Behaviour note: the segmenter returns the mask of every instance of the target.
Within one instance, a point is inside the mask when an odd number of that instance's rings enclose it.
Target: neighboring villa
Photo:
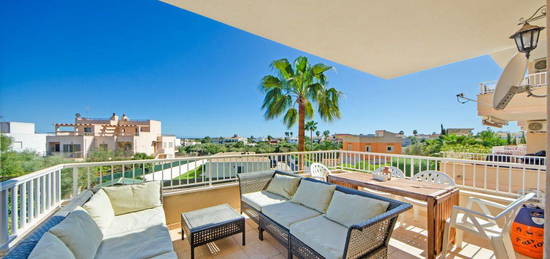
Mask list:
[[[546,144],[547,128],[547,114],[546,97],[542,98],[529,97],[527,93],[521,93],[515,94],[505,108],[501,110],[497,110],[488,105],[493,103],[493,99],[495,86],[495,82],[485,82],[480,84],[480,92],[477,97],[477,111],[484,125],[495,127],[501,127],[511,122],[516,122],[525,134],[527,146],[526,153],[534,153],[548,149]],[[533,94],[542,96],[546,94],[547,88],[547,71],[546,52],[543,51],[538,54],[538,50],[534,52],[538,58],[530,60],[527,67],[527,74],[522,84],[531,86]],[[508,58],[514,53],[510,53],[506,59],[494,59],[502,68],[507,64]]]
[[[82,117],[77,112],[74,123],[59,123],[55,124],[55,135],[47,137],[48,154],[53,155],[61,155],[66,157],[79,158],[87,157],[90,152],[97,151],[110,151],[123,152],[128,155],[139,153],[144,153],[148,155],[152,155],[158,158],[174,158],[178,139],[174,136],[163,136],[161,133],[161,122],[154,120],[130,120],[125,114],[120,118],[114,113],[110,118],[104,119],[95,119]]]
[[[10,149],[17,152],[28,151],[36,152],[36,153],[42,156],[46,155],[46,137],[52,134],[36,133],[34,123],[20,122],[0,122],[0,133],[12,139]]]
[[[334,136],[338,139],[341,139],[343,144],[342,149],[350,151],[367,152],[387,153],[402,154],[402,145],[403,139],[402,135],[384,130],[378,130],[373,134],[363,135],[341,134],[337,134]]]

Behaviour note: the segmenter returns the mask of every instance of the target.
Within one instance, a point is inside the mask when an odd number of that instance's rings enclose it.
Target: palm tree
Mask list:
[[[316,129],[317,131],[317,122],[313,121],[308,121],[305,125],[305,129],[306,131],[310,131],[310,140],[313,141],[313,133]]]
[[[276,72],[276,75],[268,75],[263,77],[261,83],[261,88],[265,95],[262,107],[265,111],[264,115],[266,119],[273,119],[284,114],[283,121],[286,126],[290,128],[298,122],[298,135],[299,139],[298,148],[299,151],[304,151],[305,143],[305,120],[314,118],[314,109],[313,104],[316,104],[317,111],[322,120],[331,121],[340,117],[339,100],[341,93],[334,88],[327,88],[327,78],[324,73],[332,67],[319,63],[311,66],[306,57],[297,57],[292,65],[287,59],[281,59],[273,61],[271,65]]]
[[[329,135],[330,135],[330,131],[329,130],[325,130],[324,132],[323,130],[323,135],[325,140],[328,139]]]
[[[321,132],[319,131],[316,131],[315,133],[317,138],[317,140],[318,138],[320,143],[320,138]]]
[[[287,141],[290,135],[290,132],[289,131],[285,131],[284,135],[285,134]]]

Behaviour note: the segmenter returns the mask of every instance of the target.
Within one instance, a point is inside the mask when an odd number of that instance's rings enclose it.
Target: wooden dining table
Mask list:
[[[443,235],[446,221],[451,215],[452,207],[459,204],[459,192],[458,187],[441,184],[422,182],[405,178],[393,178],[387,181],[379,181],[374,179],[372,174],[367,173],[342,171],[342,173],[332,174],[328,176],[328,182],[355,189],[362,187],[374,190],[427,202],[427,226],[428,230],[427,243],[427,258],[431,259],[436,257],[442,250]],[[454,242],[454,231],[451,231],[451,238]]]

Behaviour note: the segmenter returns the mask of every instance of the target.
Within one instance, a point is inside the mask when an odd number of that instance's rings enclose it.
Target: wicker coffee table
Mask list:
[[[191,248],[191,258],[194,259],[194,248],[206,244],[235,234],[242,233],[242,245],[245,246],[245,218],[227,204],[220,205],[184,213],[181,214],[182,236],[182,240],[184,239],[184,235],[187,235]]]

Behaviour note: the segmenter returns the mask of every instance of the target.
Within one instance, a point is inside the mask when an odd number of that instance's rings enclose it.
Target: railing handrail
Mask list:
[[[538,72],[527,74],[524,78],[521,84],[523,85],[527,85],[528,84],[534,87],[540,87],[545,86],[547,85],[547,81],[546,77],[547,71],[540,71],[542,72]],[[480,85],[480,94],[485,94],[494,92],[494,89],[497,83],[497,80],[491,80],[489,81],[481,82]],[[532,83],[528,81],[535,81],[535,83]]]

